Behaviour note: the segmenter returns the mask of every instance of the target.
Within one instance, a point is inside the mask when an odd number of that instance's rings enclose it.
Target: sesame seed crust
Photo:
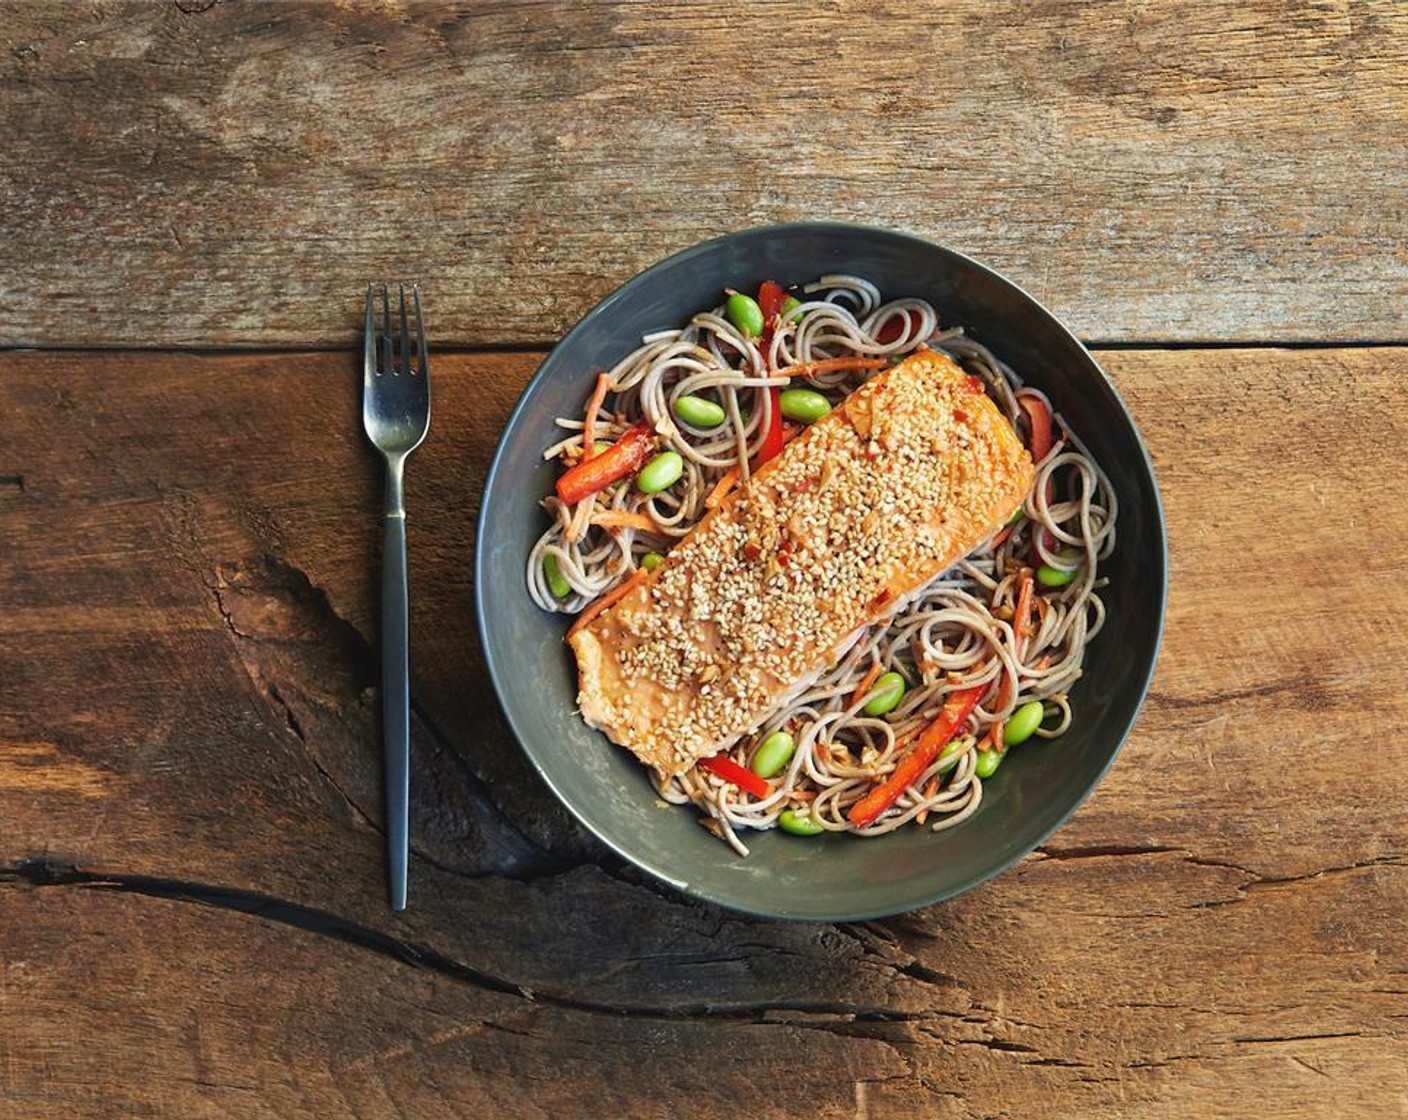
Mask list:
[[[796,439],[702,520],[636,588],[569,637],[579,666],[579,704],[583,717],[667,777],[679,774],[753,730],[835,661],[836,653],[857,630],[889,615],[897,605],[969,552],[1007,520],[1030,490],[1035,469],[1020,439],[978,382],[944,355],[926,348],[870,380]]]

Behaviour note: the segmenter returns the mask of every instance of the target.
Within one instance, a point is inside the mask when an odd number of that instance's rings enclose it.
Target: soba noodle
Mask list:
[[[713,774],[696,769],[655,787],[665,801],[696,804],[707,827],[746,856],[739,831],[775,827],[783,810],[803,807],[822,829],[875,836],[917,821],[936,831],[955,826],[978,810],[984,791],[978,771],[979,747],[1001,747],[1001,726],[1021,706],[1039,699],[1045,713],[1036,735],[1050,740],[1070,726],[1069,690],[1081,675],[1084,650],[1105,620],[1097,564],[1115,548],[1116,497],[1106,476],[1059,414],[1054,414],[1052,448],[1040,461],[1020,518],[923,588],[889,621],[857,634],[834,668],[727,753],[744,767],[769,733],[786,729],[795,738],[796,750],[767,797],[758,800]],[[875,286],[861,277],[829,274],[802,288],[803,302],[786,313],[765,354],[726,317],[723,306],[696,314],[686,327],[653,333],[608,372],[615,400],[595,421],[596,440],[613,441],[643,417],[685,461],[682,478],[662,493],[645,494],[627,476],[571,509],[551,495],[543,503],[553,520],[527,557],[527,583],[534,601],[545,610],[575,613],[631,575],[649,553],[664,553],[705,515],[709,492],[732,469],[744,480],[770,426],[771,387],[805,383],[837,401],[857,387],[870,371],[834,370],[797,378],[771,376],[769,371],[846,356],[897,359],[925,344],[944,351],[980,380],[1019,433],[1030,434],[1023,396],[1050,411],[1050,402],[997,356],[955,327],[942,329],[930,303],[910,298],[884,302]],[[866,829],[851,825],[845,812],[890,771],[951,692],[999,683],[956,738],[887,812]],[[1034,588],[1032,632],[1019,643],[1012,628],[1020,578],[1041,566],[1075,575],[1063,586]],[[864,683],[889,670],[901,673],[908,687],[899,705],[882,717],[866,715]],[[714,429],[695,428],[676,417],[673,402],[685,395],[703,396],[723,407],[726,420]],[[584,420],[562,418],[563,437],[545,450],[544,459],[573,463],[581,458]],[[570,591],[559,599],[549,586],[543,560],[551,555]],[[656,530],[608,523],[616,513],[647,514]]]

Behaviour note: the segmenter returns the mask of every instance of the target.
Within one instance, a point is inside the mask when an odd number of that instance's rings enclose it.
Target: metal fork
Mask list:
[[[387,471],[381,603],[384,763],[387,804],[387,827],[390,899],[393,910],[404,910],[407,902],[409,827],[409,634],[406,525],[403,497],[403,471],[406,458],[424,440],[429,424],[430,401],[428,351],[418,285],[412,285],[415,330],[409,330],[406,284],[399,284],[399,331],[394,333],[389,288],[369,284],[366,295],[364,355],[363,421],[366,433],[385,459]],[[379,333],[375,319],[379,293],[383,323]]]

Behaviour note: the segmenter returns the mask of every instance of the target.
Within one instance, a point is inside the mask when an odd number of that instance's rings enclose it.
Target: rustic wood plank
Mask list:
[[[1408,434],[1399,385],[1408,349],[1121,352],[1100,355],[1139,418],[1160,470],[1173,552],[1169,628],[1154,693],[1128,747],[1090,801],[1037,856],[953,903],[881,923],[839,927],[776,925],[733,917],[659,891],[580,836],[527,770],[486,695],[470,617],[475,498],[495,436],[536,354],[445,355],[437,372],[437,426],[408,474],[418,707],[415,907],[399,919],[383,909],[373,694],[377,468],[356,427],[357,373],[349,356],[10,353],[0,356],[0,535],[7,556],[0,582],[0,948],[0,1102],[25,1115],[385,1115],[584,1114],[600,1099],[630,1115],[781,1115],[810,1099],[819,1115],[1160,1117],[1396,1115],[1401,1109],[1408,938],[1408,748],[1383,730],[1404,724],[1405,624],[1392,608],[1398,543],[1408,530],[1391,455]]]
[[[1197,1116],[1325,1117],[1402,1114],[1403,911],[1408,870],[1383,866],[1274,885],[1204,909],[1209,869],[1171,855],[1032,860],[1016,873],[928,914],[883,924],[832,930],[714,920],[695,930],[657,918],[649,936],[598,958],[600,909],[562,910],[519,958],[520,977],[537,957],[564,956],[556,980],[517,992],[279,922],[116,889],[0,882],[0,1106],[31,1119],[127,1116],[218,1117],[545,1116],[795,1116],[800,1106],[816,1116],[1006,1118],[1069,1114],[1103,1120]],[[743,1006],[678,1001],[681,990],[706,999],[717,981],[749,997]],[[663,982],[615,996],[622,972]],[[610,889],[567,893],[564,902],[601,902]],[[1238,876],[1223,868],[1212,873],[1232,896]]]
[[[1087,337],[1110,339],[1402,339],[1408,336],[1408,181],[1402,173],[1408,11],[1391,0],[1329,2],[880,5],[861,16],[843,3],[794,0],[759,10],[738,0],[468,5],[9,3],[0,18],[0,240],[7,248],[0,345],[345,345],[354,335],[360,286],[389,270],[423,278],[441,343],[515,346],[554,339],[598,298],[645,265],[712,234],[777,220],[839,218],[888,225],[944,241],[1012,275]]]

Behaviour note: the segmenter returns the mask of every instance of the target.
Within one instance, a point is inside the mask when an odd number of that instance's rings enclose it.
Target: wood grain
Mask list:
[[[341,346],[353,339],[363,283],[387,273],[421,277],[441,345],[536,345],[556,338],[597,299],[644,266],[708,236],[772,221],[827,218],[895,226],[972,253],[1027,287],[1085,337],[1117,339],[1401,340],[1408,336],[1408,181],[1402,173],[1402,138],[1408,127],[1408,11],[1391,0],[1334,2],[853,5],[834,0],[566,4],[8,3],[0,11],[0,241],[6,245],[0,345]]]
[[[418,955],[413,946],[320,936],[265,906],[254,915],[147,894],[139,884],[0,883],[5,1002],[0,1004],[0,1104],[26,1117],[192,1116],[301,1117],[622,1115],[648,1117],[795,1116],[799,1106],[822,1118],[1074,1116],[1116,1118],[1401,1116],[1403,1108],[1403,911],[1408,875],[1401,866],[1371,866],[1242,892],[1243,876],[1174,854],[1032,859],[1013,874],[937,910],[883,923],[833,928],[747,923],[632,889],[592,871],[517,889],[503,902],[524,907],[516,964],[493,974]],[[495,938],[499,923],[487,908],[464,939]],[[532,905],[538,890],[555,896],[550,914]]]
[[[29,1116],[423,1116],[792,1115],[801,1105],[821,1117],[1403,1116],[1408,945],[1408,749],[1389,731],[1408,720],[1406,624],[1395,608],[1399,544],[1408,530],[1394,457],[1408,435],[1400,384],[1408,349],[1113,351],[1101,355],[1149,439],[1167,507],[1172,567],[1168,630],[1154,691],[1129,744],[1094,796],[1040,853],[960,900],[885,922],[831,928],[745,920],[662,891],[582,837],[531,774],[498,721],[473,638],[470,561],[477,490],[495,437],[537,354],[444,355],[437,371],[436,429],[408,472],[417,700],[414,908],[398,919],[383,905],[374,679],[377,466],[357,431],[354,363],[341,354],[8,353],[1,357],[0,660],[0,1111]]]

